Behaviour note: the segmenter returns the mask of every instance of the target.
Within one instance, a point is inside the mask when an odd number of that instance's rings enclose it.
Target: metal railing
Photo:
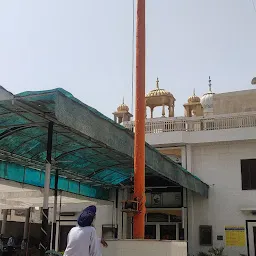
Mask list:
[[[145,128],[145,133],[158,133],[169,132],[184,131],[188,132],[201,131],[218,130],[239,128],[256,127],[256,112],[251,112],[247,113],[243,113],[224,115],[217,115],[209,117],[186,117],[164,118],[160,118],[146,119]],[[134,131],[135,128],[134,121],[130,121],[122,123],[128,130]]]

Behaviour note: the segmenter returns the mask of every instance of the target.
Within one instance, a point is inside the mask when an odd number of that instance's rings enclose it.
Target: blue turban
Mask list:
[[[92,223],[95,217],[96,213],[96,207],[93,205],[92,205],[88,207],[83,210],[79,217],[77,221],[79,226],[82,227],[91,226]]]

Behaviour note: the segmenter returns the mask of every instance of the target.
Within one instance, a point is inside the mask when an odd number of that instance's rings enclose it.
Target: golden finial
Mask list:
[[[157,76],[156,85],[157,89],[159,89],[159,80]]]
[[[209,92],[211,92],[211,88],[212,84],[211,83],[211,79],[209,75]]]

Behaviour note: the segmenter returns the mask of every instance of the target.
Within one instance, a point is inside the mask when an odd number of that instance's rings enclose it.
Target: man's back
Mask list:
[[[8,239],[7,246],[10,247],[14,247],[15,245],[14,238],[12,236]]]
[[[86,227],[73,227],[69,233],[67,241],[67,247],[65,251],[64,256],[101,256],[101,254],[95,228],[90,226]]]

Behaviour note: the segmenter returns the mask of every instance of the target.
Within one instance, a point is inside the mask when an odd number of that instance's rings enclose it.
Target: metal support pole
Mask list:
[[[48,207],[49,199],[50,184],[51,166],[52,147],[53,127],[53,122],[50,122],[48,126],[48,134],[47,149],[46,168],[45,172],[44,189],[44,197],[43,201],[42,218],[41,232],[40,251],[40,256],[44,256],[48,248],[49,250],[48,229],[48,223],[49,205]]]
[[[6,230],[7,220],[8,210],[7,209],[3,209],[2,212],[3,217],[1,229],[1,234],[4,235],[5,235]]]
[[[58,183],[59,175],[59,171],[60,170],[56,169],[55,174],[55,181],[54,194],[54,198],[53,215],[53,224],[52,241],[52,249],[56,250],[55,246],[56,242],[56,221],[57,209],[57,205],[58,189]]]
[[[30,216],[30,208],[29,208],[25,210],[25,217],[24,228],[23,235],[23,239],[28,239],[29,224]]]
[[[136,95],[135,118],[135,129],[134,152],[134,196],[139,202],[139,213],[134,216],[133,231],[133,239],[144,239],[145,221],[145,214],[146,210],[145,205],[145,143],[145,79],[145,0],[137,0],[137,20],[136,43]]]
[[[118,209],[119,197],[119,191],[117,188],[115,191],[116,200],[115,198],[115,218],[116,216],[115,223],[115,239],[118,239],[119,237],[118,232],[119,234],[118,230],[120,229],[119,220],[119,213]]]

